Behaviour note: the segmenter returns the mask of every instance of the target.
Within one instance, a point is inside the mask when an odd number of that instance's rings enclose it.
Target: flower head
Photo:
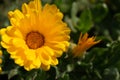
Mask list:
[[[11,24],[11,26],[9,26],[6,28],[1,29],[0,34],[1,32],[2,38],[1,45],[5,48],[6,48],[8,52],[9,52],[12,59],[14,59],[15,63],[19,65],[24,67],[25,69],[29,71],[29,70],[34,69],[41,68],[45,70],[49,70],[51,65],[56,65],[58,64],[58,60],[57,57],[59,57],[62,55],[63,51],[67,51],[66,50],[69,45],[69,43],[70,35],[69,37],[70,30],[64,22],[62,21],[63,15],[55,5],[51,5],[47,4],[43,7],[42,8],[40,0],[33,0],[35,1],[30,1],[27,5],[25,2],[22,6],[22,11],[21,11],[17,9],[14,11],[10,11],[8,14]]]
[[[80,37],[78,43],[73,49],[73,53],[74,57],[82,57],[85,51],[87,50],[94,45],[100,42],[100,40],[96,41],[95,42],[96,37],[92,36],[93,37],[88,38],[88,34],[86,32],[83,36],[81,32]]]

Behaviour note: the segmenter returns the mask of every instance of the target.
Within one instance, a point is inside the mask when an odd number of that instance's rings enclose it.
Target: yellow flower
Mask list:
[[[18,10],[18,9],[13,12],[11,10],[8,14],[11,24],[11,26],[9,26],[6,28],[1,29],[0,34],[1,32],[2,38],[1,45],[5,48],[6,48],[8,52],[9,52],[12,59],[14,59],[15,63],[19,65],[24,67],[25,69],[29,71],[29,70],[34,69],[41,68],[45,70],[49,70],[51,65],[53,65],[53,66],[58,64],[58,60],[57,58],[61,56],[64,50],[65,51],[66,51],[67,47],[68,49],[70,36],[69,37],[70,30],[67,26],[67,24],[62,21],[63,15],[55,5],[51,5],[47,4],[43,7],[42,8],[40,0],[33,0],[35,1],[30,1],[27,5],[25,2],[22,6],[22,11]]]
[[[92,36],[93,37],[88,38],[88,34],[87,33],[83,35],[82,34],[81,32],[80,37],[78,43],[73,49],[73,53],[74,57],[82,57],[84,54],[84,52],[94,45],[100,42],[100,40],[96,41],[95,42],[96,37]]]

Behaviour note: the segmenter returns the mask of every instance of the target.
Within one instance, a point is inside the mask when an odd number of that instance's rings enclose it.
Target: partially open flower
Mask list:
[[[73,53],[72,51],[74,57],[82,57],[84,54],[84,52],[94,45],[100,42],[100,41],[101,40],[95,41],[96,37],[92,36],[93,37],[88,37],[88,34],[86,32],[83,36],[81,32],[80,37],[78,43],[73,49]]]

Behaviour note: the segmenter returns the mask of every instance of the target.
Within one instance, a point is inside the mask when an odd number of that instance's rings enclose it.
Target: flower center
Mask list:
[[[44,46],[44,37],[41,33],[37,32],[31,32],[27,34],[26,38],[26,42],[27,46],[31,49],[36,49],[42,46],[43,44]]]

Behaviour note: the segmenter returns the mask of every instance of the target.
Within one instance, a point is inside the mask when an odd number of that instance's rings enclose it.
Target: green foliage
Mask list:
[[[108,12],[108,9],[106,4],[104,3],[99,3],[94,7],[93,5],[92,12],[93,15],[92,16],[94,21],[97,22],[101,22],[101,20],[103,20],[106,16]]]
[[[90,10],[88,9],[85,10],[81,13],[79,23],[77,27],[78,29],[84,33],[85,32],[89,31],[93,25],[92,19],[92,15]]]

